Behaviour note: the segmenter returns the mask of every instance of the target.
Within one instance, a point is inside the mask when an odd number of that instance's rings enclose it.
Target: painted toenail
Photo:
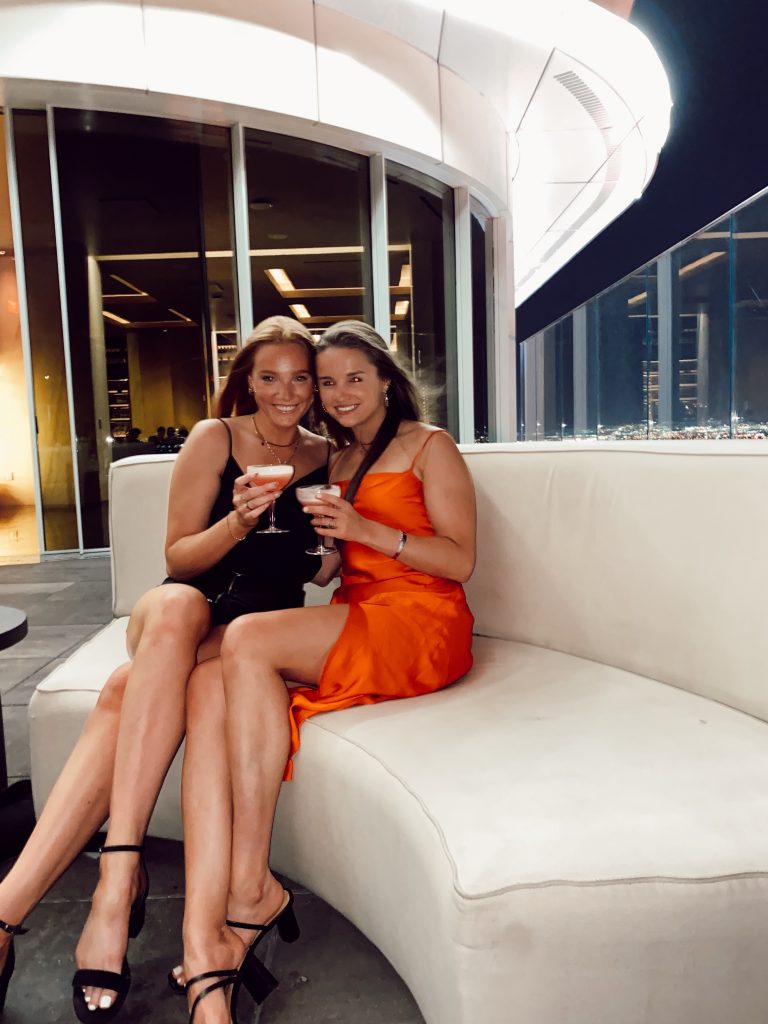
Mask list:
[[[102,996],[99,1003],[99,1007],[102,1009],[108,1009],[111,1005],[112,1001],[111,997],[107,996]]]

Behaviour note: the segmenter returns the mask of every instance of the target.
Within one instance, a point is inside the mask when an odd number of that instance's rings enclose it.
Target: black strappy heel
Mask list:
[[[277,927],[280,938],[287,943],[292,943],[300,937],[300,930],[294,909],[294,893],[289,889],[285,889],[288,895],[288,902],[268,924],[255,924],[227,919],[226,923],[229,927],[260,932],[248,947],[249,954],[260,943],[273,928]],[[168,983],[172,991],[177,994],[185,994],[186,986],[180,983],[171,968],[167,976]]]
[[[105,1024],[113,1019],[122,1008],[130,988],[131,978],[130,970],[126,955],[120,973],[87,968],[76,971],[72,980],[73,992],[73,1007],[78,1020],[86,1024],[90,1022],[99,1022]],[[144,876],[144,888],[131,904],[128,926],[128,939],[137,938],[145,923],[147,897],[149,892],[149,876],[143,854],[143,845],[112,845],[99,847],[99,854],[122,852],[139,853],[141,870]],[[116,992],[115,1000],[110,1007],[90,1009],[83,993],[83,987],[92,987],[105,989]]]
[[[27,934],[27,930],[20,925],[12,925],[0,919],[0,930],[10,934],[12,937],[5,964],[0,975],[0,1013],[2,1013],[4,1008],[8,987],[15,968],[15,954],[13,936]]]
[[[244,987],[259,1006],[278,985],[278,981],[255,955],[251,946],[247,951],[239,968],[233,969],[213,970],[196,975],[187,982],[187,988],[201,981],[211,980],[211,984],[202,989],[195,998],[190,1009],[189,1024],[193,1024],[195,1013],[201,1001],[212,992],[232,986],[230,998],[230,1017],[232,1024],[239,1024],[238,1019],[237,1007],[240,990]]]

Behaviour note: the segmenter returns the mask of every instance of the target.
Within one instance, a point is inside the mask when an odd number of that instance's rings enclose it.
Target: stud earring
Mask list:
[[[384,391],[384,404],[387,409],[389,405],[388,390],[388,389]]]

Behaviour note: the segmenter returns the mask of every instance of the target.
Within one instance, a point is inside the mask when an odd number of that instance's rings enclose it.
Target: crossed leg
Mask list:
[[[184,930],[184,973],[187,979],[205,971],[237,967],[254,933],[239,933],[226,926],[227,917],[242,921],[267,922],[279,912],[286,896],[269,868],[268,857],[276,802],[289,751],[290,737],[286,680],[304,684],[318,683],[328,652],[342,631],[349,611],[345,605],[244,615],[226,628],[220,658],[198,666],[189,682],[183,793],[185,852],[187,873]],[[194,1024],[230,1021],[225,997],[221,992],[199,1003]],[[203,986],[192,986],[191,1000],[198,995]]]

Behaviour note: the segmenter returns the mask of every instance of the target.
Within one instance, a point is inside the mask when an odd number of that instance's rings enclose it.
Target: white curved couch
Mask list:
[[[294,781],[282,787],[273,847],[274,867],[311,888],[355,923],[386,955],[411,989],[428,1024],[722,1024],[758,1024],[765,1019],[768,988],[764,959],[768,929],[768,644],[764,607],[768,558],[768,443],[721,442],[658,444],[529,444],[465,448],[479,496],[479,558],[468,592],[476,620],[475,668],[465,680],[440,694],[316,717],[305,725]],[[40,685],[30,705],[33,785],[40,806],[109,668],[121,660],[125,616],[141,590],[161,577],[164,509],[171,456],[119,461],[111,472],[115,620]],[[161,795],[151,827],[156,835],[179,837],[177,763]]]

